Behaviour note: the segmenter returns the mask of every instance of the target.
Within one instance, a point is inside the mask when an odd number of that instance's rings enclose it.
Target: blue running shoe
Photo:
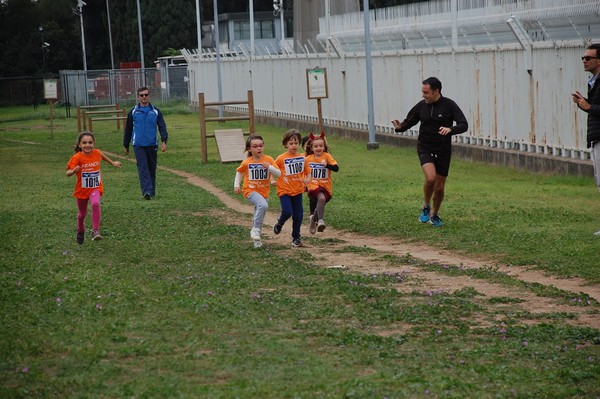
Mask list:
[[[437,227],[442,227],[443,225],[443,223],[440,217],[436,215],[435,215],[431,217],[430,222],[432,226]]]
[[[419,217],[419,221],[422,223],[426,223],[430,221],[430,210],[429,206],[424,206],[426,207],[423,207],[422,211]]]

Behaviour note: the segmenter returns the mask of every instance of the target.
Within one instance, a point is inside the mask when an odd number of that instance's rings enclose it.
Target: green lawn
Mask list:
[[[246,226],[226,225],[212,215],[224,206],[214,196],[176,176],[159,170],[157,198],[151,201],[142,200],[134,164],[126,161],[120,170],[103,164],[105,194],[102,200],[102,241],[75,244],[76,205],[71,195],[75,179],[65,177],[65,167],[76,141],[76,122],[57,111],[54,138],[50,137],[46,109],[2,108],[0,122],[0,398],[110,398],[114,397],[175,398],[600,398],[600,331],[570,324],[571,315],[549,311],[544,319],[520,310],[514,297],[485,298],[472,288],[449,293],[397,292],[398,277],[390,275],[362,275],[344,270],[316,268],[310,255],[298,256],[277,245],[253,251]],[[532,265],[559,276],[575,276],[599,283],[598,255],[600,220],[600,197],[591,178],[543,176],[453,160],[442,217],[447,225],[439,230],[415,222],[421,205],[422,175],[413,150],[383,146],[377,151],[366,151],[366,143],[329,138],[341,171],[334,176],[334,197],[327,209],[327,221],[333,228],[430,244],[515,265]],[[236,164],[220,164],[212,141],[207,164],[200,164],[199,115],[184,113],[185,107],[164,107],[170,136],[168,153],[158,155],[160,165],[202,176],[231,193]],[[97,148],[122,154],[121,134],[109,125],[96,125]],[[259,125],[270,155],[281,154],[281,129]],[[583,305],[598,316],[599,305],[594,301]],[[273,196],[270,204],[275,212],[279,205]],[[395,259],[400,266],[411,259]]]

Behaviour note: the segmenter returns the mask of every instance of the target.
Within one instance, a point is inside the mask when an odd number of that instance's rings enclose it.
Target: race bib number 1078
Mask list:
[[[101,180],[100,175],[100,171],[95,171],[97,172],[82,172],[81,182],[82,188],[96,188],[100,186],[100,182]]]

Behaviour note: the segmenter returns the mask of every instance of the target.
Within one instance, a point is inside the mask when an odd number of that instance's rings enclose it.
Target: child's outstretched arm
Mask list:
[[[270,164],[267,163],[264,165],[268,165],[266,167],[274,178],[278,178],[281,174],[281,170],[278,168]]]
[[[112,166],[120,168],[123,165],[118,161],[113,161],[101,151],[102,159],[107,162],[111,164]]]
[[[339,167],[338,164],[326,164],[325,167],[330,170],[334,172],[338,172],[339,171]]]
[[[81,166],[77,165],[72,169],[68,169],[66,173],[66,176],[69,177],[71,176],[80,170],[80,167]]]
[[[234,192],[235,194],[239,194],[241,191],[240,185],[242,177],[242,173],[238,172],[236,172],[236,175],[234,181]]]

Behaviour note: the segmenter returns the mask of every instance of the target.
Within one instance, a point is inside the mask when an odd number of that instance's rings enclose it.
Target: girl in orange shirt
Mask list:
[[[258,248],[262,246],[261,237],[261,231],[265,215],[268,208],[268,204],[267,200],[270,193],[270,187],[271,175],[276,178],[280,176],[280,171],[272,157],[264,154],[264,141],[262,137],[258,135],[252,135],[247,139],[245,151],[248,153],[248,158],[244,160],[236,170],[236,174],[234,184],[234,190],[235,194],[240,194],[240,191],[248,201],[254,205],[254,211],[253,226],[250,232],[250,235],[254,243],[254,247]],[[244,182],[242,187],[239,186],[243,176]]]
[[[279,234],[285,222],[291,217],[293,222],[292,227],[292,246],[298,247],[302,246],[300,231],[303,215],[302,194],[306,191],[307,175],[304,156],[298,152],[302,138],[300,132],[295,129],[290,129],[284,133],[282,144],[288,151],[278,156],[275,161],[281,172],[281,176],[277,179],[277,195],[279,196],[281,205],[281,213],[273,229],[275,234]]]
[[[339,167],[336,161],[330,154],[324,132],[321,135],[316,137],[311,133],[306,144],[306,160],[311,178],[308,188],[308,196],[310,204],[310,217],[309,232],[313,234],[324,231],[326,227],[324,220],[324,211],[326,203],[328,203],[332,197],[332,181],[331,172],[339,172]]]
[[[92,210],[92,240],[94,241],[103,239],[99,232],[101,216],[100,198],[103,194],[103,182],[101,177],[100,168],[102,159],[115,167],[122,167],[120,162],[111,160],[103,153],[99,150],[94,148],[95,144],[95,138],[91,132],[83,132],[79,135],[75,149],[75,153],[68,162],[66,175],[69,177],[75,174],[77,179],[73,195],[76,199],[78,207],[77,226],[77,243],[82,245],[84,241],[85,225],[84,221],[88,211],[88,200],[91,204]]]

